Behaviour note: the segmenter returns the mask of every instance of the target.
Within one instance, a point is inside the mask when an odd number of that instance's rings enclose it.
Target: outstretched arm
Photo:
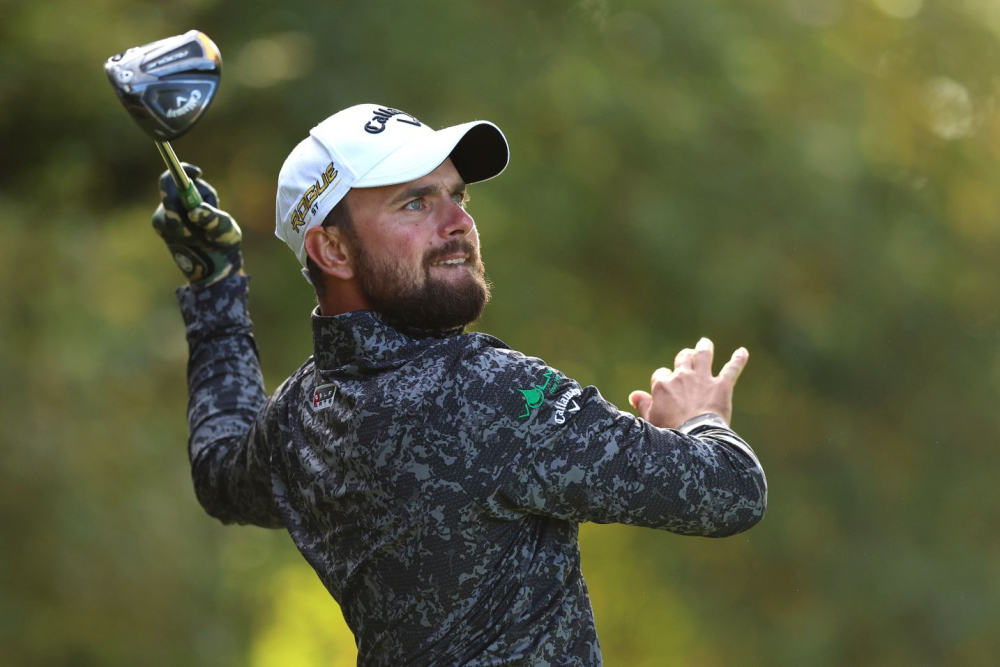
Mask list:
[[[474,401],[477,409],[463,413],[475,417],[466,429],[469,441],[482,441],[467,464],[464,485],[495,516],[512,519],[528,512],[577,522],[624,523],[661,529],[682,534],[721,537],[747,530],[763,518],[767,496],[766,478],[756,454],[727,424],[734,380],[746,360],[745,351],[737,354],[719,377],[712,377],[707,342],[678,356],[694,356],[690,369],[686,360],[672,373],[662,369],[655,374],[652,393],[634,392],[631,398],[652,421],[623,412],[604,399],[595,387],[584,387],[538,360],[510,352],[491,351],[477,363],[488,368],[489,380],[470,388],[471,393],[455,397],[456,403]]]

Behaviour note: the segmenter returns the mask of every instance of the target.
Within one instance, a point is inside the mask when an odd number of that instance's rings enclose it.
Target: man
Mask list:
[[[536,358],[526,357],[488,335],[461,331],[482,313],[488,295],[475,223],[465,208],[467,185],[498,175],[508,164],[508,144],[497,126],[484,121],[434,131],[409,114],[377,105],[359,105],[330,116],[291,152],[279,175],[275,234],[291,247],[316,291],[319,305],[312,315],[314,355],[269,397],[265,397],[246,305],[248,279],[243,275],[239,230],[204,181],[196,181],[207,204],[185,213],[167,174],[161,177],[163,201],[153,220],[191,283],[178,291],[190,346],[189,391],[190,456],[197,495],[207,512],[223,521],[285,529],[342,609],[358,645],[360,665],[597,665],[602,661],[589,598],[581,572],[576,528],[580,522],[618,522],[716,538],[746,530],[763,518],[767,483],[754,451],[729,428],[732,388],[748,357],[741,347],[714,378],[710,340],[678,353],[673,370],[656,370],[650,392],[634,391],[629,399],[642,418],[635,418]]]

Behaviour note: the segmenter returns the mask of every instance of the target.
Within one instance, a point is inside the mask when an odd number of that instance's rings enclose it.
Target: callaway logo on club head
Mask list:
[[[422,125],[416,118],[411,115],[399,110],[391,108],[378,108],[374,113],[373,118],[368,122],[364,126],[365,131],[371,134],[377,134],[384,131],[389,120],[395,116],[403,115],[409,118],[409,120],[402,118],[395,118],[400,122],[419,127]]]
[[[174,109],[167,110],[165,114],[168,118],[174,118],[185,115],[195,110],[199,107],[202,96],[201,92],[196,89],[191,91],[189,98],[178,96],[176,100],[178,106]]]

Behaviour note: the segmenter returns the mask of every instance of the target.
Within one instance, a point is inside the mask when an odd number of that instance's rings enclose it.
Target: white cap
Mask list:
[[[487,121],[475,121],[435,131],[408,114],[392,108],[371,104],[361,104],[338,112],[312,129],[309,136],[295,147],[286,160],[279,173],[276,203],[276,236],[288,244],[304,267],[307,257],[304,247],[305,234],[310,229],[321,224],[336,204],[343,199],[351,188],[365,188],[405,183],[429,174],[450,156],[459,174],[467,184],[483,181],[500,174],[508,164],[509,150],[505,137],[496,125]]]

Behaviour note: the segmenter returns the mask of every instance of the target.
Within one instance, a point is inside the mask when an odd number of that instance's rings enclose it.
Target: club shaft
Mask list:
[[[176,155],[169,142],[160,142],[155,143],[177,187],[180,196],[186,209],[191,210],[201,204],[202,200],[195,186],[183,169]]]

